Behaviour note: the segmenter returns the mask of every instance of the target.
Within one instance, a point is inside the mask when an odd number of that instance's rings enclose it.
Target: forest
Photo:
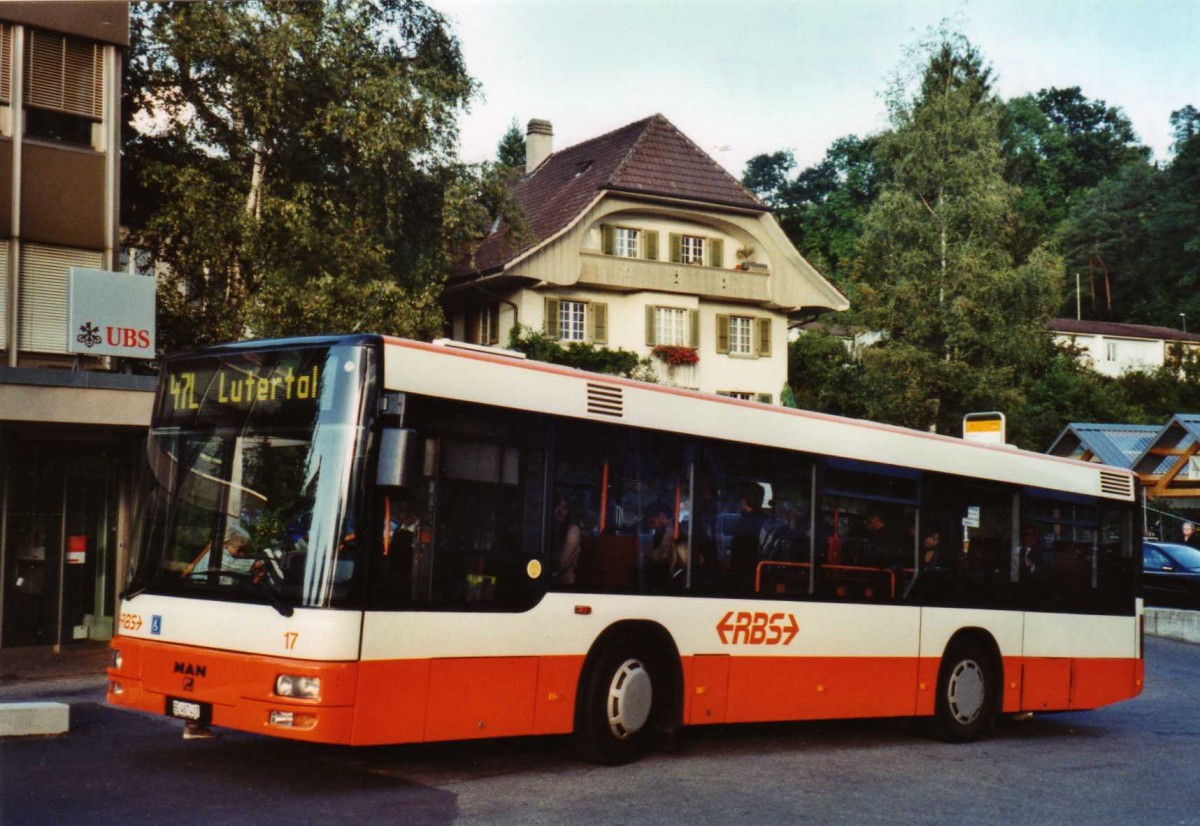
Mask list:
[[[1057,316],[1180,328],[1189,318],[1200,329],[1200,112],[1185,102],[1169,117],[1175,141],[1169,159],[1154,161],[1119,106],[1090,98],[1079,87],[1049,88],[1005,101],[994,92],[993,72],[984,55],[960,33],[942,30],[921,47],[916,61],[900,69],[886,95],[890,128],[867,136],[847,135],[833,142],[820,162],[800,171],[787,148],[750,159],[742,181],[768,205],[798,249],[850,298],[852,310],[822,320],[790,346],[789,384],[797,406],[954,434],[967,411],[1000,410],[1008,416],[1010,441],[1040,451],[1070,421],[1164,423],[1173,413],[1200,411],[1200,368],[1193,354],[1177,352],[1163,369],[1108,379],[1085,368],[1070,349],[1054,345],[1046,324]],[[845,336],[866,332],[870,344],[847,349]]]

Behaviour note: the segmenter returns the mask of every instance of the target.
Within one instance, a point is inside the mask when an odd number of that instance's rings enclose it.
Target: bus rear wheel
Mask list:
[[[637,637],[623,637],[606,645],[587,670],[582,688],[582,700],[578,711],[575,735],[580,756],[590,762],[613,765],[629,762],[637,757],[645,747],[662,705],[663,666],[652,645]]]
[[[935,731],[940,738],[948,742],[964,742],[974,740],[991,728],[996,714],[996,696],[997,674],[992,673],[992,660],[985,648],[977,642],[969,640],[954,644],[946,652],[940,665],[934,720]]]

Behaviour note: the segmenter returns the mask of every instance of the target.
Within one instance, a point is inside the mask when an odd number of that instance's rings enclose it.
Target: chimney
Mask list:
[[[526,154],[525,170],[527,174],[534,171],[553,151],[553,135],[552,126],[549,121],[540,119],[533,119],[528,122],[525,144]]]

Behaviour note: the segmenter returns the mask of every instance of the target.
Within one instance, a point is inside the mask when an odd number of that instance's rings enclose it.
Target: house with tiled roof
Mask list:
[[[764,205],[662,115],[653,116],[556,152],[549,122],[530,120],[526,141],[526,172],[513,191],[526,223],[519,231],[499,221],[450,278],[443,300],[453,339],[484,344],[504,344],[514,324],[544,332],[564,342],[582,342],[654,355],[660,381],[683,387],[776,402],[787,377],[787,328],[825,312],[848,309],[848,300],[799,254]],[[664,348],[683,348],[697,359],[694,364],[667,365]]]
[[[1058,342],[1075,346],[1084,362],[1101,374],[1115,377],[1127,372],[1141,371],[1147,372],[1167,364],[1173,348],[1200,354],[1200,335],[1166,327],[1109,322],[1057,318],[1050,321],[1049,326]]]

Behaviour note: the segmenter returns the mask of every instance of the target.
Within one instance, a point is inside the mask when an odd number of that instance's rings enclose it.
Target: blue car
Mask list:
[[[1145,541],[1143,545],[1143,597],[1147,605],[1193,608],[1200,608],[1200,549],[1181,544]]]

